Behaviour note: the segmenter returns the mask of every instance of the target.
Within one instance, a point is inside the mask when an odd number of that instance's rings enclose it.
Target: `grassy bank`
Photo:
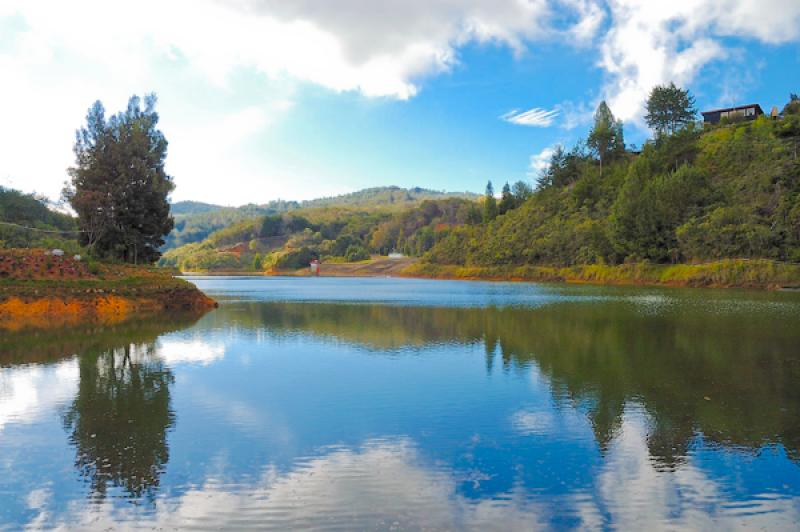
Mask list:
[[[653,285],[695,287],[779,289],[800,287],[800,265],[764,260],[727,259],[708,263],[667,265],[643,263],[616,265],[588,265],[568,267],[518,266],[468,267],[417,262],[408,266],[403,270],[402,275],[412,277],[454,279],[584,283],[618,285]]]
[[[200,311],[212,308],[216,304],[189,282],[175,278],[170,271],[147,267],[118,264],[105,264],[49,255],[42,250],[0,250],[0,329],[40,328],[89,322],[104,323],[118,323],[131,318],[168,311]]]

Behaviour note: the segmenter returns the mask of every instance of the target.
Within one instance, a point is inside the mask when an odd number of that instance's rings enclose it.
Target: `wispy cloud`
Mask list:
[[[540,108],[534,108],[526,111],[521,111],[516,109],[502,115],[501,119],[513,124],[532,127],[547,127],[551,126],[554,120],[559,114],[559,109],[548,110]]]

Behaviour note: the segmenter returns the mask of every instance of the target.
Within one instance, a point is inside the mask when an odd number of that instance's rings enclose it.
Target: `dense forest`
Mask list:
[[[678,107],[682,112],[659,113],[656,107],[648,115],[657,134],[639,150],[625,146],[622,125],[604,103],[599,107],[587,138],[570,149],[559,147],[533,187],[523,182],[504,186],[498,198],[490,182],[485,196],[477,201],[468,197],[425,198],[420,202],[335,202],[299,205],[291,210],[245,219],[209,234],[204,240],[166,252],[161,262],[187,270],[300,268],[316,257],[326,261],[360,261],[374,254],[403,253],[431,263],[473,266],[611,264],[636,262],[691,263],[727,258],[759,258],[800,262],[800,100],[793,94],[778,118],[762,116],[755,120],[725,120],[718,125],[697,124],[689,93],[673,86],[660,89],[683,100]]]

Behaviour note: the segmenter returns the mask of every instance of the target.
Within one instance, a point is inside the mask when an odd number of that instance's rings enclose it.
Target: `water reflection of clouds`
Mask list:
[[[523,436],[543,436],[549,438],[572,439],[584,439],[592,437],[591,425],[585,416],[572,409],[563,409],[555,412],[551,407],[539,409],[525,409],[518,411],[512,415],[511,420],[512,427],[515,432]]]
[[[227,482],[214,475],[175,498],[159,498],[151,511],[129,506],[114,507],[111,503],[72,505],[64,515],[55,516],[49,513],[41,491],[29,497],[36,501],[34,524],[86,529],[116,528],[125,523],[147,528],[330,529],[418,528],[490,530],[536,530],[571,522],[577,528],[592,529],[608,527],[639,530],[737,528],[791,529],[800,517],[800,500],[763,495],[737,505],[735,501],[725,500],[725,492],[703,469],[688,462],[669,472],[656,468],[647,448],[647,419],[640,411],[626,411],[621,428],[592,486],[567,494],[533,496],[518,482],[510,490],[482,500],[467,499],[458,490],[465,475],[442,465],[426,464],[414,442],[406,438],[369,440],[359,448],[329,447],[316,456],[297,460],[290,471],[283,472],[267,465],[255,482]]]
[[[265,442],[283,447],[289,445],[292,440],[292,433],[289,422],[280,411],[275,412],[264,405],[255,406],[246,401],[234,399],[212,387],[207,387],[200,383],[196,383],[186,391],[188,396],[210,419],[225,419],[228,427],[238,432],[256,437]]]
[[[745,529],[792,530],[800,519],[800,499],[788,497],[779,498],[768,494],[761,494],[739,501],[728,499],[729,493],[690,455],[687,461],[670,470],[660,468],[648,449],[647,440],[651,419],[639,406],[627,406],[619,429],[610,446],[602,466],[595,479],[595,501],[582,501],[578,506],[581,514],[595,515],[599,509],[609,515],[614,526],[621,529],[655,530],[668,529]]]
[[[186,363],[191,363],[203,365],[208,365],[223,358],[225,354],[225,346],[221,343],[211,343],[200,340],[186,340],[171,338],[160,338],[157,343],[157,352],[162,359],[169,364]]]
[[[6,368],[0,368],[0,432],[9,423],[32,423],[53,410],[58,406],[72,399],[76,393],[79,372],[77,358],[72,358],[55,364],[44,366],[34,365]]]
[[[730,492],[691,457],[670,471],[658,466],[648,447],[648,439],[652,424],[650,417],[639,405],[627,405],[621,424],[605,455],[601,466],[595,475],[592,489],[577,491],[558,503],[560,513],[578,520],[581,528],[602,528],[610,525],[623,530],[700,529],[747,529],[792,530],[800,519],[800,499],[768,493],[763,493],[738,501],[730,498]],[[574,410],[555,412],[549,409],[529,409],[517,411],[511,418],[512,428],[522,436],[541,436],[552,438],[586,437],[585,431],[591,430],[587,419]]]
[[[255,485],[225,484],[214,478],[208,479],[203,485],[192,487],[179,497],[171,500],[159,499],[152,513],[130,506],[113,508],[113,504],[72,506],[66,515],[52,516],[45,505],[37,504],[36,525],[86,529],[118,528],[121,523],[136,523],[137,528],[179,528],[196,527],[210,529],[228,528],[243,529],[405,529],[409,528],[526,530],[546,528],[544,509],[515,492],[501,498],[474,502],[457,495],[457,482],[449,470],[428,468],[420,463],[418,452],[410,441],[400,440],[371,440],[358,449],[332,448],[322,456],[296,462],[293,471],[282,473],[270,467],[266,468]]]

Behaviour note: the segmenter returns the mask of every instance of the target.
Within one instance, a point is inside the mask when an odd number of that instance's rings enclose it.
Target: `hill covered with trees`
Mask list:
[[[483,224],[456,228],[438,242],[424,257],[430,263],[481,266],[537,264],[561,266],[580,264],[612,264],[647,261],[658,263],[700,262],[726,258],[758,258],[800,262],[800,101],[793,95],[780,120],[763,116],[753,121],[724,122],[718,126],[698,125],[693,120],[662,131],[639,152],[581,142],[570,150],[558,149],[540,179],[536,192],[521,206]],[[589,139],[608,126],[606,117],[599,113]]]
[[[504,186],[498,198],[490,182],[483,198],[435,196],[420,200],[415,189],[382,188],[294,206],[286,210],[243,220],[214,232],[200,242],[168,251],[161,262],[188,270],[251,270],[300,268],[314,258],[335,262],[364,260],[371,255],[395,251],[420,258],[423,264],[478,268],[533,266],[563,267],[585,265],[701,263],[723,259],[766,259],[784,262],[800,262],[800,101],[793,95],[779,119],[764,117],[748,121],[725,121],[719,125],[697,124],[690,93],[672,85],[654,89],[646,118],[657,135],[639,151],[625,147],[622,124],[604,103],[600,105],[586,140],[569,149],[558,147],[534,188],[523,182]]]
[[[19,191],[0,186],[0,248],[54,247],[65,248],[70,250],[77,249],[77,243],[75,239],[77,227],[77,220],[73,217],[57,211],[50,207],[46,199],[38,197],[33,194],[25,194]]]
[[[398,251],[417,256],[424,254],[451,228],[481,222],[481,216],[478,201],[441,194],[442,199],[425,199],[418,203],[408,200],[403,208],[391,204],[358,206],[346,205],[296,208],[291,211],[252,218],[233,224],[212,233],[204,240],[166,251],[161,261],[164,265],[176,266],[184,270],[259,270],[273,268],[299,268],[307,265],[312,258],[322,258],[329,261],[358,261],[368,259],[371,254]]]
[[[454,193],[432,190],[416,187],[408,189],[394,186],[370,188],[342,195],[303,201],[274,200],[264,204],[250,204],[238,207],[228,207],[192,201],[175,202],[171,210],[175,220],[175,227],[167,237],[162,250],[168,250],[187,244],[202,241],[216,231],[261,216],[281,214],[303,209],[312,209],[326,207],[345,207],[367,210],[397,210],[407,208],[425,201],[452,197],[478,199],[477,195],[466,192],[462,193]]]

